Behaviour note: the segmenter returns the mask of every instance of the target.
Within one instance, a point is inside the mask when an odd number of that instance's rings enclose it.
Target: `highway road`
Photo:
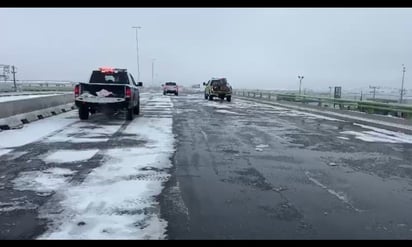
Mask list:
[[[0,131],[0,239],[101,239],[363,239],[412,239],[412,136],[353,122],[255,102],[235,97],[231,102],[210,101],[204,99],[202,94],[183,93],[178,96],[164,96],[159,92],[142,94],[142,113],[131,122],[126,122],[122,114],[108,118],[99,114],[94,115],[87,121],[79,121],[75,110],[28,124],[21,129]]]

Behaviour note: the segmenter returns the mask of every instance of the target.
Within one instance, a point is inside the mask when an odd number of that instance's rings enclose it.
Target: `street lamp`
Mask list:
[[[402,84],[401,87],[400,104],[401,103],[403,102],[404,88],[404,78],[406,70],[406,66],[405,68],[404,64],[402,64],[403,68]]]
[[[154,61],[157,59],[152,59],[152,84],[154,84]]]
[[[304,78],[304,76],[298,76],[298,79],[300,79],[299,91],[299,95],[301,95],[301,87],[302,81]]]
[[[138,37],[138,29],[142,29],[141,28],[140,26],[134,26],[131,28],[134,28],[136,32],[136,41],[137,57],[137,61],[138,77],[138,82],[140,82],[140,72],[139,57],[139,52]]]

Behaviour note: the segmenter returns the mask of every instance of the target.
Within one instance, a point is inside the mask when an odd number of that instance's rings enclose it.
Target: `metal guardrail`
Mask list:
[[[331,107],[336,108],[337,105],[340,109],[355,110],[371,114],[375,114],[390,115],[405,118],[412,118],[412,106],[403,104],[384,103],[371,101],[363,101],[343,99],[339,99],[324,97],[319,97],[303,95],[291,94],[279,94],[270,92],[258,91],[238,90],[234,90],[234,95],[255,98],[260,98],[265,100],[282,101],[286,101],[307,104],[311,104],[315,103],[320,107]]]

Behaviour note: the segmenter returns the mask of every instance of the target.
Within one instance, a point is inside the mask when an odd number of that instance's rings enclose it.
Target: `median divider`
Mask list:
[[[71,93],[69,94],[63,94],[18,100],[2,102],[0,104],[0,129],[4,130],[22,127],[22,125],[28,123],[54,115],[65,112],[75,109],[74,102],[74,97]]]

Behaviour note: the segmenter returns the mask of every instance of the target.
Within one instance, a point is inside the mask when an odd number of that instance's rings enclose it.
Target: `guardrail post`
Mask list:
[[[269,92],[268,96],[268,100],[271,100],[271,94]]]
[[[247,92],[247,96],[250,97],[250,92]]]
[[[253,96],[254,99],[256,95],[256,94],[254,91]]]
[[[260,98],[262,98],[262,91],[260,94]]]

